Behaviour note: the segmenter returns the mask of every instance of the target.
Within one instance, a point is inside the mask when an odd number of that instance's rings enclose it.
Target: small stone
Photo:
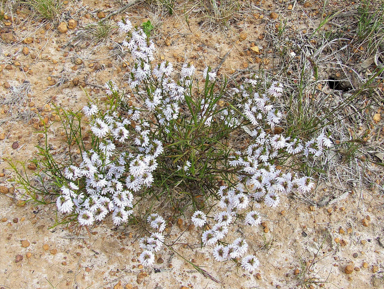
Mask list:
[[[5,186],[0,186],[0,193],[5,194],[7,194],[9,191],[9,189]]]
[[[257,273],[256,275],[256,279],[261,280],[262,278],[260,273]]]
[[[345,234],[345,233],[344,229],[340,228],[339,229],[339,233],[341,234]]]
[[[298,275],[300,272],[300,270],[299,269],[295,269],[294,271],[294,275]]]
[[[45,104],[43,108],[43,111],[46,112],[50,112],[52,110],[49,104]]]
[[[49,245],[48,244],[44,244],[43,247],[43,248],[45,251],[49,250]]]
[[[190,289],[188,287],[184,286],[183,286],[179,289]]]
[[[63,261],[61,264],[64,266],[68,265],[67,264],[67,262]]]
[[[19,144],[17,141],[12,144],[12,149],[18,149],[19,148]]]
[[[170,46],[171,44],[171,42],[169,38],[166,38],[165,41],[166,46]]]
[[[288,10],[292,10],[293,7],[292,4],[289,4],[287,8]]]
[[[352,273],[354,270],[354,266],[352,265],[347,265],[345,268],[344,272],[347,274],[352,274]]]
[[[65,33],[68,31],[68,28],[66,23],[65,22],[61,22],[58,27],[59,32],[64,34]]]
[[[113,288],[114,289],[123,289],[123,285],[122,287],[121,282],[120,280]],[[86,270],[88,268],[87,266]]]
[[[129,284],[128,284],[123,288],[128,289],[133,289],[133,285]]]
[[[340,243],[340,239],[337,237],[334,239],[335,243]]]
[[[1,35],[1,39],[7,44],[9,44],[15,42],[16,40],[15,35],[14,37],[13,33],[9,32],[10,33],[2,33]]]
[[[30,246],[30,242],[27,240],[22,240],[21,242],[21,246],[24,248],[26,248]]]
[[[16,204],[17,207],[24,207],[26,203],[26,202],[22,200],[18,200]]]
[[[164,263],[164,261],[161,257],[157,259],[157,263],[160,264]]]
[[[363,262],[362,266],[364,267],[362,268],[368,268],[369,266],[367,262]]]
[[[180,217],[177,221],[177,226],[181,229],[183,229],[183,221]]]
[[[37,166],[36,168],[36,164],[32,163],[30,163],[31,164],[28,164],[27,168],[30,170],[34,170],[32,171],[36,170]]]
[[[1,133],[0,136],[0,140],[4,140],[5,138],[5,133]]]
[[[270,18],[274,20],[275,20],[279,17],[277,13],[273,12],[270,14]]]
[[[353,256],[355,258],[357,258],[358,257],[358,253],[354,253]]]
[[[367,219],[363,219],[362,222],[363,226],[368,227],[369,225],[369,221]]]
[[[374,122],[377,123],[381,120],[381,117],[380,113],[376,113],[373,117]]]
[[[343,238],[340,242],[341,247],[342,246],[346,246],[347,244],[347,240],[346,242]]]
[[[33,43],[33,38],[32,37],[28,37],[24,39],[23,42],[25,44],[29,44]]]
[[[23,260],[23,256],[21,255],[17,255],[15,259],[15,263],[21,262]]]
[[[24,47],[22,51],[22,52],[25,56],[29,54],[29,48],[28,47]]]
[[[106,14],[102,11],[101,11],[97,13],[97,17],[100,19],[102,19],[106,17]]]
[[[84,64],[83,63],[83,61],[79,58],[78,58],[75,60],[75,64],[78,65]]]
[[[50,253],[53,255],[56,255],[57,253],[57,249],[53,249],[51,251],[50,249]]]
[[[359,242],[363,245],[365,245],[367,241],[366,240],[362,240]]]
[[[18,218],[14,218],[13,221],[13,223],[16,223],[14,224],[18,223],[19,219],[18,221]]]
[[[70,19],[68,22],[68,28],[71,29],[75,29],[77,27],[77,23],[74,19]]]
[[[311,7],[311,3],[309,2],[305,2],[303,6],[305,7],[303,8],[307,8]]]
[[[377,265],[373,265],[372,268],[372,273],[376,273],[379,269]]]
[[[354,270],[355,271],[357,272],[361,270],[360,269],[359,267],[355,267]]]
[[[239,36],[239,40],[242,41],[244,41],[247,37],[247,33],[245,32],[241,32]]]
[[[26,256],[29,260],[30,257],[31,259],[32,253],[28,252],[27,251]]]

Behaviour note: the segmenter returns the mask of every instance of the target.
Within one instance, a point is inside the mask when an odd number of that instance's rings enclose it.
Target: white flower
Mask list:
[[[232,222],[232,218],[231,213],[223,211],[225,212],[221,212],[214,217],[217,222],[221,224],[228,225]]]
[[[248,245],[244,239],[240,238],[238,238],[231,244],[235,247],[238,254],[238,256],[242,256],[248,249]]]
[[[256,225],[260,224],[261,220],[260,216],[259,216],[258,212],[254,211],[252,211],[248,213],[245,219],[245,223],[248,225],[252,226],[256,226]]]
[[[196,211],[193,215],[191,219],[195,226],[198,227],[203,227],[206,222],[206,216],[203,212],[199,211]]]
[[[124,22],[119,22],[117,23],[119,27],[119,30],[123,32],[123,33],[127,33],[128,32],[132,29],[132,25],[130,21],[129,21],[127,17],[126,19],[125,17]]]
[[[273,192],[269,192],[265,197],[264,201],[266,205],[272,207],[276,207],[279,203],[280,199],[278,195],[277,194]]]
[[[208,230],[204,232],[202,236],[202,241],[204,245],[211,245],[215,244],[218,240],[215,235],[216,235],[214,231],[212,230]]]
[[[228,247],[224,247],[223,245],[217,245],[213,250],[213,255],[216,260],[220,262],[225,261],[227,260],[228,256]]]
[[[153,253],[150,251],[146,251],[148,250],[144,251],[143,251],[138,259],[140,263],[144,266],[149,266],[153,264],[154,262],[155,257]]]
[[[66,196],[59,196],[56,201],[56,203],[58,210],[62,213],[70,213],[72,210],[74,205],[70,197],[68,195]]]
[[[209,82],[210,81],[214,81],[216,77],[216,73],[211,71],[208,67],[206,67],[203,72],[203,78],[206,79],[208,75]]]
[[[96,119],[94,126],[91,127],[92,132],[98,137],[101,138],[105,137],[108,132],[109,132],[109,128],[107,124],[105,123],[100,119]]]
[[[242,266],[244,270],[246,270],[250,272],[254,271],[259,265],[259,261],[256,257],[252,255],[248,255],[242,259],[241,266]]]
[[[95,218],[97,221],[101,221],[105,218],[108,213],[108,210],[102,205],[100,203],[94,211],[94,214]]]
[[[84,210],[85,211],[81,211],[78,216],[78,221],[80,225],[84,226],[88,226],[92,225],[94,221],[94,217],[93,215],[90,211]]]
[[[87,117],[89,117],[96,114],[98,112],[98,108],[95,104],[91,105],[91,107],[85,106],[83,109],[83,111]]]
[[[124,142],[128,137],[128,130],[127,130],[123,127],[118,127],[112,131],[112,133],[115,139],[120,142]]]
[[[223,239],[228,232],[228,230],[227,226],[221,223],[214,225],[212,229],[212,230],[215,234],[215,238],[218,240],[219,240]]]

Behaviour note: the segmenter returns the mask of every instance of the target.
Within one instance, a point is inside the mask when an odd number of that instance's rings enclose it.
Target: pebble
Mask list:
[[[123,285],[122,287],[121,282],[120,280],[113,288],[114,289],[123,289]]]
[[[30,242],[27,240],[22,240],[21,242],[21,246],[24,248],[26,248],[30,246]]]
[[[12,148],[15,149],[19,148],[19,144],[17,141],[12,144]]]
[[[50,253],[53,255],[56,255],[57,253],[57,249],[53,249],[51,251],[50,249]]]
[[[33,38],[32,37],[28,37],[24,39],[23,42],[25,44],[29,44],[33,43]]]
[[[45,251],[49,250],[49,245],[48,244],[44,244],[43,247],[43,248]]]
[[[34,163],[30,163],[30,165],[29,163],[27,167],[29,170],[33,170],[33,171],[37,169],[36,165]]]
[[[157,259],[157,264],[161,264],[165,262],[164,261],[161,257]]]
[[[363,262],[362,266],[364,267],[362,268],[368,268],[369,266],[367,262]]]
[[[354,253],[353,256],[355,258],[357,258],[358,257],[358,253]]]
[[[8,188],[4,186],[0,186],[0,193],[5,194],[6,194],[10,191],[9,190]]]
[[[10,33],[3,33],[1,34],[1,38],[5,43],[9,44],[15,42],[16,40],[15,35],[14,37],[13,33],[9,32]]]
[[[28,252],[27,251],[26,256],[29,260],[30,257],[31,259],[32,253]]]
[[[61,22],[58,27],[59,32],[64,34],[65,33],[68,31],[68,28],[66,23],[65,22]]]
[[[354,266],[352,265],[347,265],[345,268],[344,272],[347,274],[352,274],[352,273],[354,270]]]
[[[379,269],[377,265],[373,265],[372,268],[372,273],[376,273]]]
[[[261,280],[262,278],[260,273],[257,273],[256,275],[256,279]]]
[[[22,52],[25,56],[29,54],[29,48],[28,47],[24,47],[22,51]]]
[[[270,14],[270,18],[274,20],[275,20],[279,17],[277,13],[273,12]]]
[[[239,36],[239,40],[242,41],[244,41],[247,37],[247,33],[245,32],[241,32]]]
[[[83,61],[79,58],[78,58],[75,60],[75,64],[78,65],[84,64],[83,63]]]
[[[97,13],[97,17],[100,19],[102,19],[106,17],[106,16],[105,12],[101,11]]]
[[[369,225],[369,221],[367,219],[363,219],[362,222],[363,226],[368,227]]]
[[[71,29],[75,29],[77,27],[77,23],[74,19],[70,19],[68,22],[68,28]]]
[[[15,263],[21,262],[23,260],[23,256],[21,255],[17,255],[15,259]]]

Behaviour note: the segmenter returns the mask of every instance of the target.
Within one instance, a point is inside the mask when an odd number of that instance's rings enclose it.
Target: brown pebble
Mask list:
[[[26,202],[22,200],[18,200],[16,204],[17,207],[24,207],[26,203]]]
[[[15,259],[15,263],[21,262],[23,260],[23,256],[21,255],[17,255]]]
[[[13,223],[18,223],[19,219],[18,221],[18,218],[14,218],[13,221]]]
[[[17,141],[13,143],[12,146],[13,149],[18,149],[19,148],[19,144]]]
[[[43,248],[45,251],[49,250],[49,245],[48,244],[44,244],[43,247]]]
[[[362,222],[363,226],[368,227],[369,225],[369,221],[367,219],[363,219]]]
[[[337,237],[334,239],[335,243],[340,243],[340,239]]]
[[[360,269],[359,267],[355,267],[354,270],[355,271],[357,272],[361,270]]]
[[[5,194],[7,194],[9,191],[9,189],[5,186],[0,186],[0,193]]]
[[[247,33],[245,32],[241,32],[239,36],[240,41],[244,41],[247,37]]]
[[[368,268],[369,266],[367,262],[363,262],[362,266],[364,267],[362,268]]]
[[[70,19],[68,22],[68,28],[71,29],[75,29],[77,27],[77,23],[74,19]]]
[[[90,272],[92,269],[90,267],[86,267],[85,270],[86,272]]]
[[[180,217],[177,221],[177,224],[180,229],[184,228],[183,227],[183,221]]]
[[[22,51],[22,52],[25,56],[29,54],[29,48],[28,47],[24,47]]]
[[[32,253],[28,252],[27,251],[26,256],[29,260],[30,257],[31,259]]]
[[[123,288],[128,289],[133,289],[133,285],[129,284],[128,284]]]
[[[373,265],[372,268],[372,273],[376,273],[379,269],[377,265]]]
[[[359,242],[363,245],[365,245],[367,241],[366,240],[362,240]]]
[[[8,219],[4,217],[0,220],[3,222],[6,222]]]
[[[355,258],[357,258],[358,257],[358,253],[354,253],[353,256]]]
[[[278,18],[278,14],[274,12],[273,11],[270,15],[270,18],[274,20],[276,20]]]
[[[37,166],[36,168],[36,164],[32,163],[31,163],[29,164],[28,164],[27,168],[31,170],[36,170]]]
[[[343,238],[340,242],[341,246],[346,246],[348,244],[347,241],[346,242]]]
[[[100,19],[101,19],[106,17],[106,14],[102,11],[101,11],[97,13],[97,17]]]
[[[344,229],[340,228],[339,229],[339,233],[341,234],[345,234],[345,233]]]
[[[260,273],[257,273],[256,275],[256,279],[261,280],[262,278]]]
[[[157,263],[160,264],[164,263],[164,261],[161,257],[157,259]]]
[[[64,34],[65,33],[68,31],[68,28],[66,23],[65,22],[61,22],[58,27],[59,32]]]
[[[57,253],[57,249],[53,249],[51,251],[50,249],[50,253],[53,255],[56,255]]]
[[[75,60],[75,64],[78,65],[84,64],[83,63],[83,61],[79,58],[78,58]]]
[[[347,265],[345,268],[344,272],[347,274],[352,274],[352,273],[354,270],[354,266],[352,265]]]
[[[21,242],[21,246],[25,248],[29,247],[30,246],[30,242],[27,240],[22,240]]]
[[[311,3],[309,2],[305,2],[303,6],[306,8],[307,8],[311,7]]]
[[[61,264],[65,266],[66,264],[67,266],[67,262],[63,261]]]
[[[299,269],[295,269],[294,271],[294,275],[298,275],[300,272],[300,270]]]
[[[29,44],[33,43],[33,38],[32,37],[28,37],[24,39],[23,42],[25,44]]]

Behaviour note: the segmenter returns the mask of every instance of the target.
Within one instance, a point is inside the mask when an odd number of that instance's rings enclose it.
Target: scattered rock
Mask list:
[[[72,84],[75,86],[78,86],[79,84],[79,78],[75,78],[72,80]]]
[[[28,47],[24,47],[22,51],[22,52],[25,56],[29,54],[29,48]]]
[[[161,257],[157,259],[157,263],[160,264],[164,263],[164,261]]]
[[[300,274],[300,270],[299,269],[295,269],[294,271],[294,275],[299,275]]]
[[[43,247],[43,248],[45,251],[49,250],[49,245],[48,244],[44,244]]]
[[[292,10],[293,8],[292,4],[289,4],[287,8],[288,10]]]
[[[381,120],[381,117],[380,113],[376,113],[373,117],[374,122],[377,123]]]
[[[256,279],[261,280],[262,278],[260,273],[257,273],[256,275]]]
[[[32,253],[28,252],[27,251],[26,256],[29,260],[30,257],[31,259]]]
[[[270,18],[274,20],[276,20],[279,16],[277,13],[273,12],[270,14]]]
[[[75,29],[77,27],[77,23],[74,19],[70,19],[68,22],[68,28],[71,29]]]
[[[364,267],[362,268],[368,268],[369,266],[367,262],[363,262],[362,266]]]
[[[50,253],[53,255],[56,255],[57,253],[57,249],[53,249],[51,251],[50,249]]]
[[[64,34],[65,33],[68,31],[68,28],[66,23],[65,22],[61,22],[58,27],[59,32]]]
[[[9,32],[7,33],[2,33],[1,35],[1,39],[7,44],[9,44],[15,42],[16,40],[15,35],[14,37],[13,33]]]
[[[373,265],[372,268],[372,273],[376,273],[379,269],[377,265]]]
[[[30,165],[29,163],[27,167],[29,170],[33,170],[33,171],[37,169],[36,164],[32,163],[30,163]]]
[[[165,41],[166,46],[170,46],[171,44],[171,42],[169,38],[166,38]]]
[[[129,284],[128,283],[125,287],[125,289],[133,289],[133,285]]]
[[[250,48],[253,52],[258,53],[259,53],[259,47],[258,46],[254,46]]]
[[[352,274],[354,270],[354,266],[352,265],[347,265],[345,268],[344,272],[347,274]]]
[[[80,58],[76,58],[78,59],[75,59],[75,63],[76,65],[80,65],[84,63],[83,62]]]
[[[6,194],[10,191],[9,190],[8,188],[4,186],[0,186],[0,193],[5,194]]]
[[[19,148],[19,144],[17,141],[13,143],[12,146],[13,149],[18,149]]]
[[[357,258],[358,257],[358,253],[354,253],[353,256],[355,258]]]
[[[106,16],[105,12],[101,11],[100,10],[97,14],[97,17],[100,19],[102,19],[106,17]]]
[[[368,227],[369,225],[369,221],[367,219],[363,219],[362,222],[363,226]]]
[[[26,203],[26,202],[22,200],[18,200],[16,204],[17,207],[24,207]]]
[[[305,2],[303,6],[305,7],[303,8],[310,8],[311,7],[311,3],[309,2]]]
[[[24,39],[23,42],[25,44],[29,44],[33,43],[33,38],[32,37],[28,37]]]
[[[26,248],[30,246],[30,242],[27,240],[22,240],[21,242],[21,246],[24,248]]]
[[[21,262],[23,260],[23,256],[21,255],[17,255],[15,259],[15,263]]]
[[[122,285],[121,286],[121,281],[120,281],[112,288],[115,289],[124,289]]]
[[[242,41],[244,41],[247,37],[247,33],[245,32],[241,32],[239,36],[239,40]]]

